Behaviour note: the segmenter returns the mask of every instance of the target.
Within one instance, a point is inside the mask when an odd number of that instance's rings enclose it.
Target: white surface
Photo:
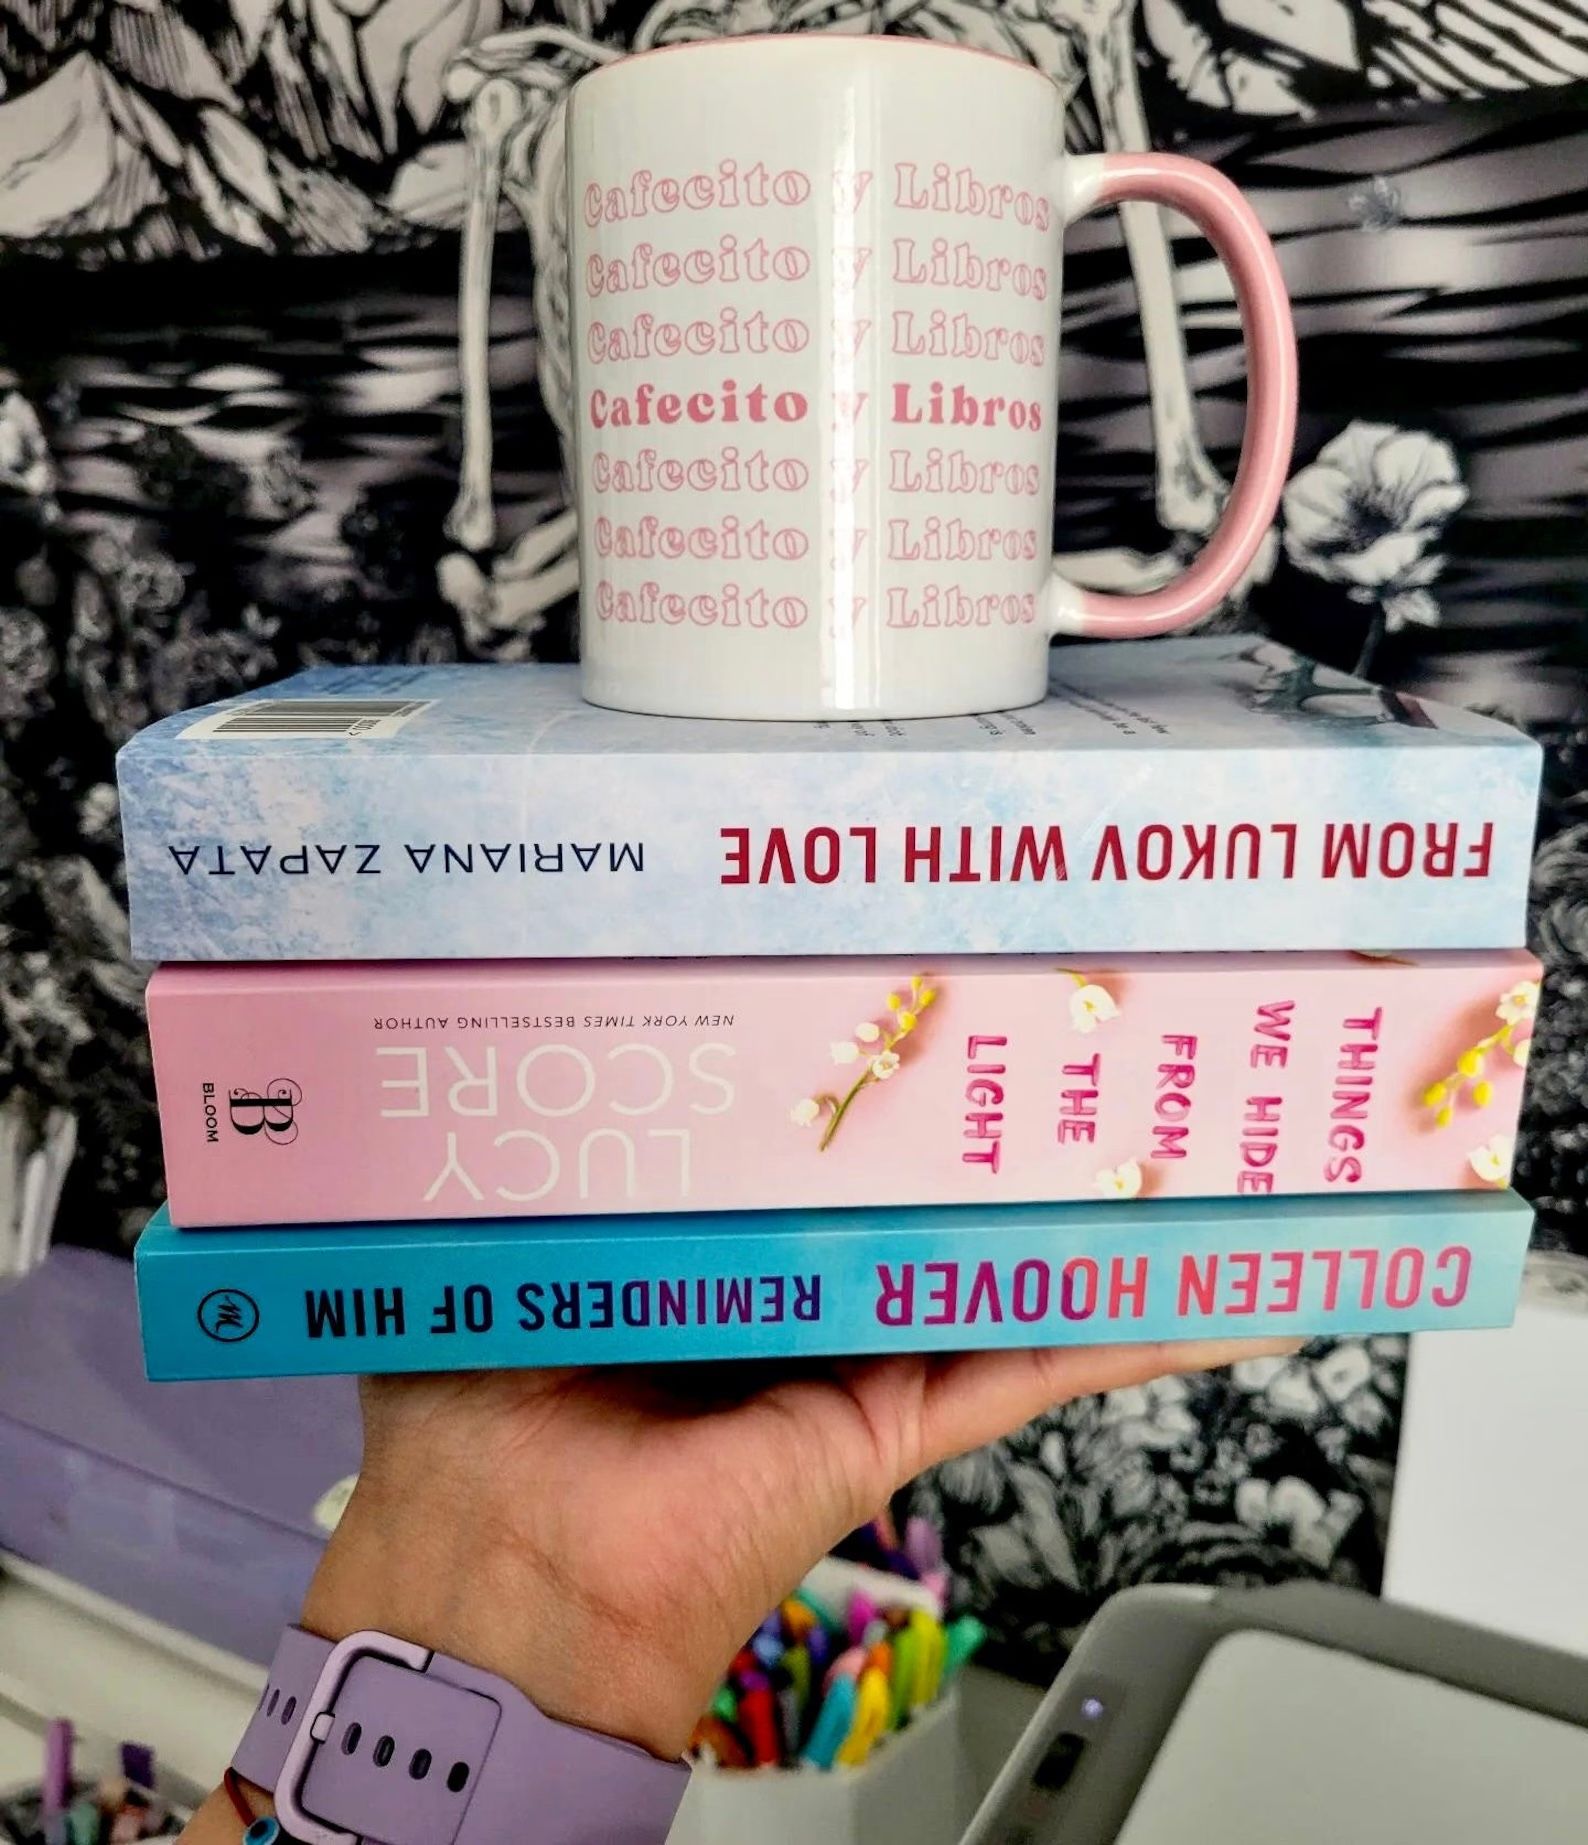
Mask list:
[[[37,1777],[41,1763],[41,1746],[40,1733],[31,1713],[21,1711],[0,1698],[0,1788],[19,1786]]]
[[[1523,1305],[1511,1329],[1415,1337],[1392,1505],[1384,1587],[1386,1598],[1557,1648],[1588,1655],[1588,1440],[1582,1425],[1588,1410],[1588,1266],[1571,1257],[1530,1257]]]
[[[1588,1803],[1588,1731],[1323,1647],[1277,1635],[1244,1632],[1219,1642],[1200,1669],[1119,1836],[1119,1845],[1407,1845],[1410,1840],[1450,1845],[1563,1845],[1582,1838]]]
[[[69,1715],[92,1746],[109,1747],[124,1739],[151,1744],[159,1764],[188,1792],[207,1792],[216,1783],[254,1706],[265,1675],[257,1668],[14,1559],[0,1558],[0,1749],[0,1762],[10,1763],[19,1749],[28,1760],[22,1779],[36,1777],[43,1722],[53,1715]]]

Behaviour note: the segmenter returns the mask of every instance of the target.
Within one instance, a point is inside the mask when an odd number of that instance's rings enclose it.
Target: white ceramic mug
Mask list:
[[[1211,166],[1166,154],[1066,155],[1061,94],[1040,72],[987,54],[910,38],[797,35],[703,41],[638,55],[600,69],[574,87],[567,125],[583,693],[594,703],[663,715],[746,718],[921,717],[1014,708],[1044,696],[1050,636],[1143,636],[1178,628],[1214,607],[1238,581],[1269,528],[1290,455],[1295,416],[1295,350],[1288,303],[1271,246],[1244,198]],[[1129,198],[1169,205],[1195,220],[1232,271],[1249,353],[1249,401],[1241,464],[1221,522],[1188,570],[1164,589],[1134,597],[1093,594],[1064,582],[1051,561],[1062,231],[1079,214]]]

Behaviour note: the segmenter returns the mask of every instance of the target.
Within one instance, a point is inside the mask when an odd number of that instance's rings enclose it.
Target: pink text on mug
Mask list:
[[[665,715],[789,719],[929,717],[1013,708],[1042,698],[1053,635],[1143,636],[1177,629],[1213,609],[1239,582],[1269,530],[1289,459],[1296,414],[1295,346],[1273,247],[1240,194],[1211,166],[1165,154],[1066,156],[1060,91],[1028,66],[922,40],[797,36],[701,42],[616,62],[576,86],[567,123],[584,694],[595,703]],[[1247,426],[1237,475],[1218,527],[1183,575],[1147,595],[1103,595],[1068,584],[1052,562],[1063,227],[1081,213],[1127,200],[1152,201],[1192,217],[1224,258],[1234,281],[1249,353]]]

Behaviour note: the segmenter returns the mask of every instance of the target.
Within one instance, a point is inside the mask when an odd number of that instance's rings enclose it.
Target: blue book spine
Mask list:
[[[134,952],[146,960],[284,960],[1221,950],[1482,948],[1520,945],[1539,778],[1539,747],[1494,720],[1373,688],[1247,636],[1074,647],[1056,656],[1052,698],[1026,711],[901,724],[693,723],[601,711],[582,703],[574,667],[446,666],[324,669],[152,727],[123,749],[119,769]]]
[[[1507,1325],[1514,1314],[1532,1215],[1515,1194],[1475,1192],[1416,1196],[888,1209],[183,1232],[159,1214],[136,1247],[138,1297],[147,1370],[155,1380],[925,1352],[1136,1341],[1417,1331]]]

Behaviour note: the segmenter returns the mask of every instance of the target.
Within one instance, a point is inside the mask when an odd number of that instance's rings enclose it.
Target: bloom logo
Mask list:
[[[228,1099],[228,1112],[231,1128],[244,1137],[263,1135],[274,1144],[290,1145],[298,1135],[298,1114],[304,1097],[301,1087],[290,1079],[272,1079],[261,1093],[242,1088],[231,1088]]]

